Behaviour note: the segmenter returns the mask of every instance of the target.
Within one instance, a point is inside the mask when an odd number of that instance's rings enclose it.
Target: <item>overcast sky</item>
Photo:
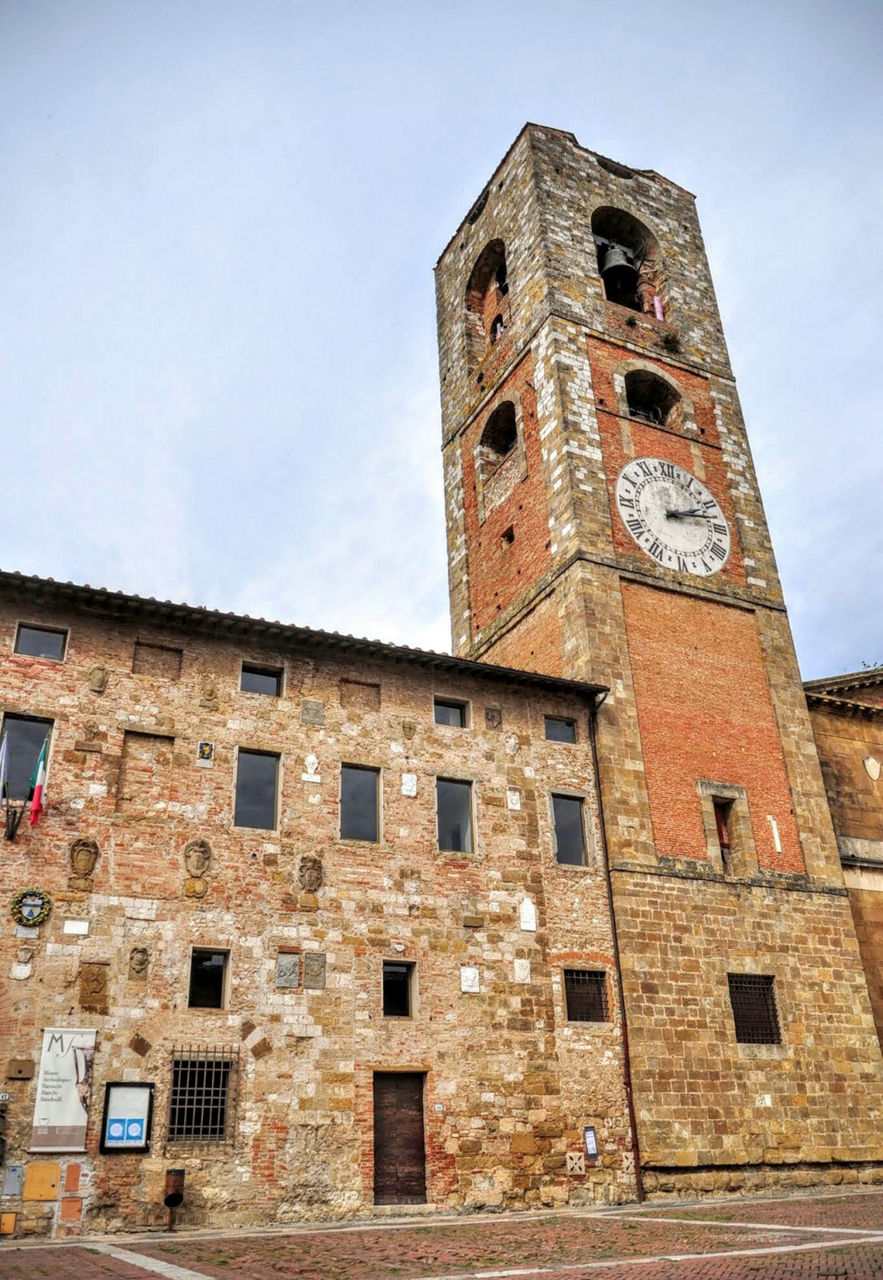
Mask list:
[[[4,0],[0,8],[0,158],[2,501],[1,567],[433,648],[449,648],[432,265],[526,119],[572,131],[583,145],[637,167],[654,168],[695,193],[805,678],[883,663],[881,608],[883,453],[878,352],[883,324],[881,40],[883,8],[877,1],[731,3],[453,0],[306,4],[286,0]]]

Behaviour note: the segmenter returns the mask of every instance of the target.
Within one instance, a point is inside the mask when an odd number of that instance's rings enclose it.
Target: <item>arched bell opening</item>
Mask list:
[[[504,241],[495,238],[487,244],[476,261],[467,283],[465,301],[465,320],[467,355],[470,368],[475,367],[484,357],[489,349],[501,340],[510,322],[509,287]]]
[[[515,407],[511,401],[504,401],[494,411],[488,419],[479,442],[479,461],[482,479],[486,481],[499,470],[515,449],[518,439],[518,434]]]
[[[661,320],[666,318],[664,276],[657,243],[650,230],[627,212],[609,207],[602,207],[594,211],[592,218],[592,233],[596,248],[598,267],[604,286],[605,297],[612,302],[638,312],[652,315]]]
[[[681,397],[676,389],[664,379],[646,370],[632,370],[625,375],[625,386],[627,409],[630,417],[649,423],[679,428],[683,425],[683,406]]]

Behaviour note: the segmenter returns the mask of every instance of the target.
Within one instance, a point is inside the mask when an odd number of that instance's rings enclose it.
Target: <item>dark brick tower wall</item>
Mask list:
[[[781,1165],[813,1166],[819,1176],[880,1157],[881,1062],[866,985],[784,604],[692,196],[653,172],[632,170],[583,149],[569,133],[527,125],[438,261],[437,281],[444,454],[453,644],[458,654],[610,685],[598,722],[601,781],[633,1058],[640,1141],[650,1186],[743,1185],[774,1180]],[[615,498],[622,468],[643,458],[683,469],[713,497],[730,538],[725,561],[662,563],[630,534]],[[753,978],[773,992],[781,1042],[749,1043],[735,1026],[727,975]],[[599,270],[598,240],[636,250],[625,293]]]

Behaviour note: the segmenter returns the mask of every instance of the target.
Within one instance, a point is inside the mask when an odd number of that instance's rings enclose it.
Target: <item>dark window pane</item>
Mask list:
[[[239,750],[238,760],[234,825],[244,827],[274,829],[276,824],[276,804],[278,755]]]
[[[376,842],[378,838],[378,770],[344,765],[341,769],[341,821],[340,826],[341,838]]]
[[[457,727],[465,727],[466,719],[466,709],[464,703],[448,702],[436,699],[434,703],[434,717],[435,723]]]
[[[781,1040],[773,988],[774,977],[764,975],[728,974],[729,991],[734,1020],[736,1039],[739,1043],[778,1044]]]
[[[411,1012],[410,1005],[410,992],[412,965],[408,963],[394,962],[383,962],[383,1015],[390,1017],[409,1017]]]
[[[183,1058],[173,1060],[173,1068],[169,1123],[169,1140],[223,1141],[226,1135],[231,1074],[234,1063],[228,1059]]]
[[[223,1008],[224,980],[227,958],[227,952],[194,949],[192,953],[188,1005],[193,1008]]]
[[[64,656],[67,632],[20,625],[16,636],[15,652],[23,655],[43,657],[61,661]]]
[[[574,743],[576,739],[576,721],[548,716],[545,719],[545,736],[547,740]]]
[[[258,693],[273,696],[280,696],[282,683],[282,671],[263,669],[243,664],[241,675],[241,691]]]
[[[471,815],[471,783],[437,779],[438,841],[440,850],[471,852],[472,848]]]
[[[609,1021],[606,974],[602,971],[564,970],[567,1017],[569,1021],[583,1021],[600,1022]]]
[[[8,715],[3,720],[3,731],[7,744],[7,774],[8,794],[11,799],[24,799],[28,796],[32,775],[43,745],[52,730],[52,721],[34,719]]]
[[[582,817],[582,801],[576,798],[556,795],[552,797],[553,807],[557,862],[573,865],[583,865],[585,861],[585,844]]]

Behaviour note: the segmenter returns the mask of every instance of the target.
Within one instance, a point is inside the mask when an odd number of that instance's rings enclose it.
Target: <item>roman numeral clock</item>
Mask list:
[[[696,477],[677,464],[655,457],[643,457],[632,460],[620,470],[615,487],[615,500],[618,512],[628,532],[639,547],[662,567],[705,577],[713,575],[723,567],[730,555],[731,539],[728,523],[716,499]]]

